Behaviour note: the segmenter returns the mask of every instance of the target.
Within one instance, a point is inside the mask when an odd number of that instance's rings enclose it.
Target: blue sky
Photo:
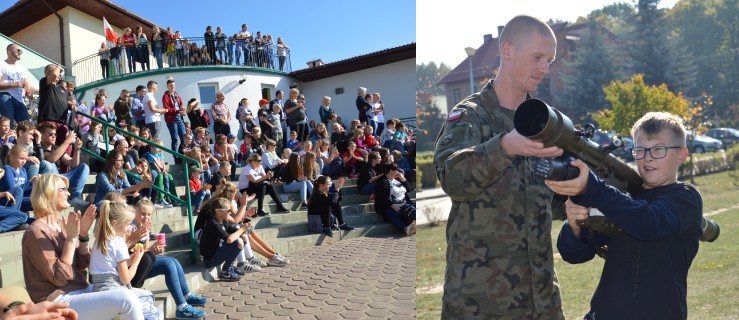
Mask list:
[[[377,0],[369,2],[341,1],[297,1],[293,0],[273,1],[238,1],[230,0],[208,1],[179,0],[175,1],[143,0],[113,0],[116,4],[160,26],[172,26],[174,30],[180,30],[183,36],[202,37],[207,25],[223,27],[224,33],[231,35],[239,31],[242,23],[248,24],[250,32],[262,31],[263,34],[271,34],[276,42],[277,37],[282,37],[290,48],[293,70],[304,69],[307,61],[320,58],[327,63],[411,43],[416,41],[415,1],[397,0]],[[0,0],[0,11],[4,11],[16,2],[12,0]]]

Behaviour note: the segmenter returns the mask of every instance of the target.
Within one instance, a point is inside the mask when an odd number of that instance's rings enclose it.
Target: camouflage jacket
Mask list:
[[[447,261],[443,298],[444,305],[476,314],[494,316],[505,315],[510,316],[523,315],[561,309],[560,295],[556,276],[554,272],[551,233],[551,216],[553,193],[534,173],[536,158],[519,156],[510,158],[501,150],[500,137],[513,130],[513,110],[501,107],[491,81],[481,91],[464,99],[450,113],[436,140],[434,162],[442,187],[452,200],[446,235],[448,246],[446,255]]]

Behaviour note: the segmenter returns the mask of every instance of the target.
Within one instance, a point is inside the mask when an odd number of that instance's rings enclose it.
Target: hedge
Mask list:
[[[420,181],[420,188],[435,188],[439,187],[438,181],[435,169],[433,162],[433,152],[422,152],[417,155],[417,181]]]

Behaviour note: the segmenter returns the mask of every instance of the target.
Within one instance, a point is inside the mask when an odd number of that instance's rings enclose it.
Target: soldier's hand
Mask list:
[[[569,199],[565,202],[565,206],[567,221],[574,234],[579,238],[580,231],[581,227],[579,226],[577,222],[587,219],[589,216],[590,208],[581,206],[574,203]]]
[[[545,148],[542,142],[531,140],[523,136],[514,129],[514,130],[506,134],[501,138],[500,142],[502,150],[509,156],[531,156],[543,158],[551,158],[560,156],[564,152],[561,148],[554,146]]]
[[[589,171],[588,165],[578,159],[571,162],[570,165],[579,168],[579,175],[575,178],[571,180],[561,181],[545,180],[545,184],[557,194],[568,196],[575,196],[583,194],[587,186]]]

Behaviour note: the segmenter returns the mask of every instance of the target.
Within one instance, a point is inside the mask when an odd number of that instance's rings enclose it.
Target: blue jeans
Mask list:
[[[43,164],[43,159],[39,165],[35,164],[29,161],[28,160],[24,166],[26,170],[28,179],[29,179],[39,174],[41,164],[42,166]]]
[[[136,71],[136,66],[134,60],[135,52],[135,48],[133,47],[126,47],[125,50],[128,65],[129,73],[132,73]]]
[[[207,267],[212,267],[220,265],[223,263],[222,271],[226,271],[232,266],[238,255],[241,250],[238,246],[238,240],[228,244],[224,242],[224,244],[218,248],[213,258],[210,262],[206,262]]]
[[[368,183],[363,187],[361,188],[360,192],[363,194],[370,195],[374,193],[375,187],[375,182],[370,182],[372,183]]]
[[[7,93],[0,93],[0,114],[10,119],[11,119],[11,129],[16,128],[12,120],[15,120],[15,122],[19,123],[30,119],[27,108],[23,102],[17,100]]]
[[[30,200],[30,195],[24,197],[25,192],[22,187],[17,186],[7,191],[14,196],[12,197],[16,200],[12,203],[8,202],[8,198],[0,198],[0,207],[7,208],[26,213],[33,210]]]
[[[152,137],[155,138],[150,140],[159,139],[159,137],[158,135],[161,128],[161,121],[156,121],[152,123],[147,123],[146,126],[151,131]]]
[[[156,60],[158,70],[159,68],[160,70],[163,66],[163,61],[162,57],[163,49],[162,47],[154,47],[153,49]]]
[[[399,213],[394,210],[395,209],[389,208],[388,208],[385,215],[388,220],[390,220],[390,221],[393,226],[402,230],[407,226],[403,221]],[[415,216],[414,219],[415,221]]]
[[[0,233],[8,231],[16,227],[21,224],[26,223],[27,219],[29,218],[28,215],[20,211],[10,207],[0,207]]]
[[[378,134],[378,122],[373,120],[369,120],[369,124],[373,129],[373,134],[376,135]]]
[[[310,195],[313,189],[312,185],[309,180],[302,181],[298,181],[296,180],[291,183],[283,183],[283,190],[288,193],[299,192],[301,197],[302,202],[307,203],[308,195]]]
[[[148,279],[161,275],[165,275],[165,282],[168,290],[174,299],[177,306],[186,303],[185,295],[191,292],[190,291],[185,278],[183,269],[179,261],[174,258],[158,255],[152,268],[146,277]]]
[[[88,165],[84,163],[80,163],[77,167],[73,168],[68,172],[63,174],[62,175],[69,179],[69,186],[71,195],[69,199],[73,199],[81,196],[88,176],[90,171]]]
[[[192,206],[195,211],[198,211],[201,205],[204,201],[209,199],[211,197],[210,190],[199,190],[201,191],[193,192],[191,195],[191,200]]]
[[[177,151],[180,144],[184,139],[185,129],[184,121],[182,119],[180,115],[176,115],[174,123],[166,123],[168,129],[170,134],[171,140],[171,149]]]

